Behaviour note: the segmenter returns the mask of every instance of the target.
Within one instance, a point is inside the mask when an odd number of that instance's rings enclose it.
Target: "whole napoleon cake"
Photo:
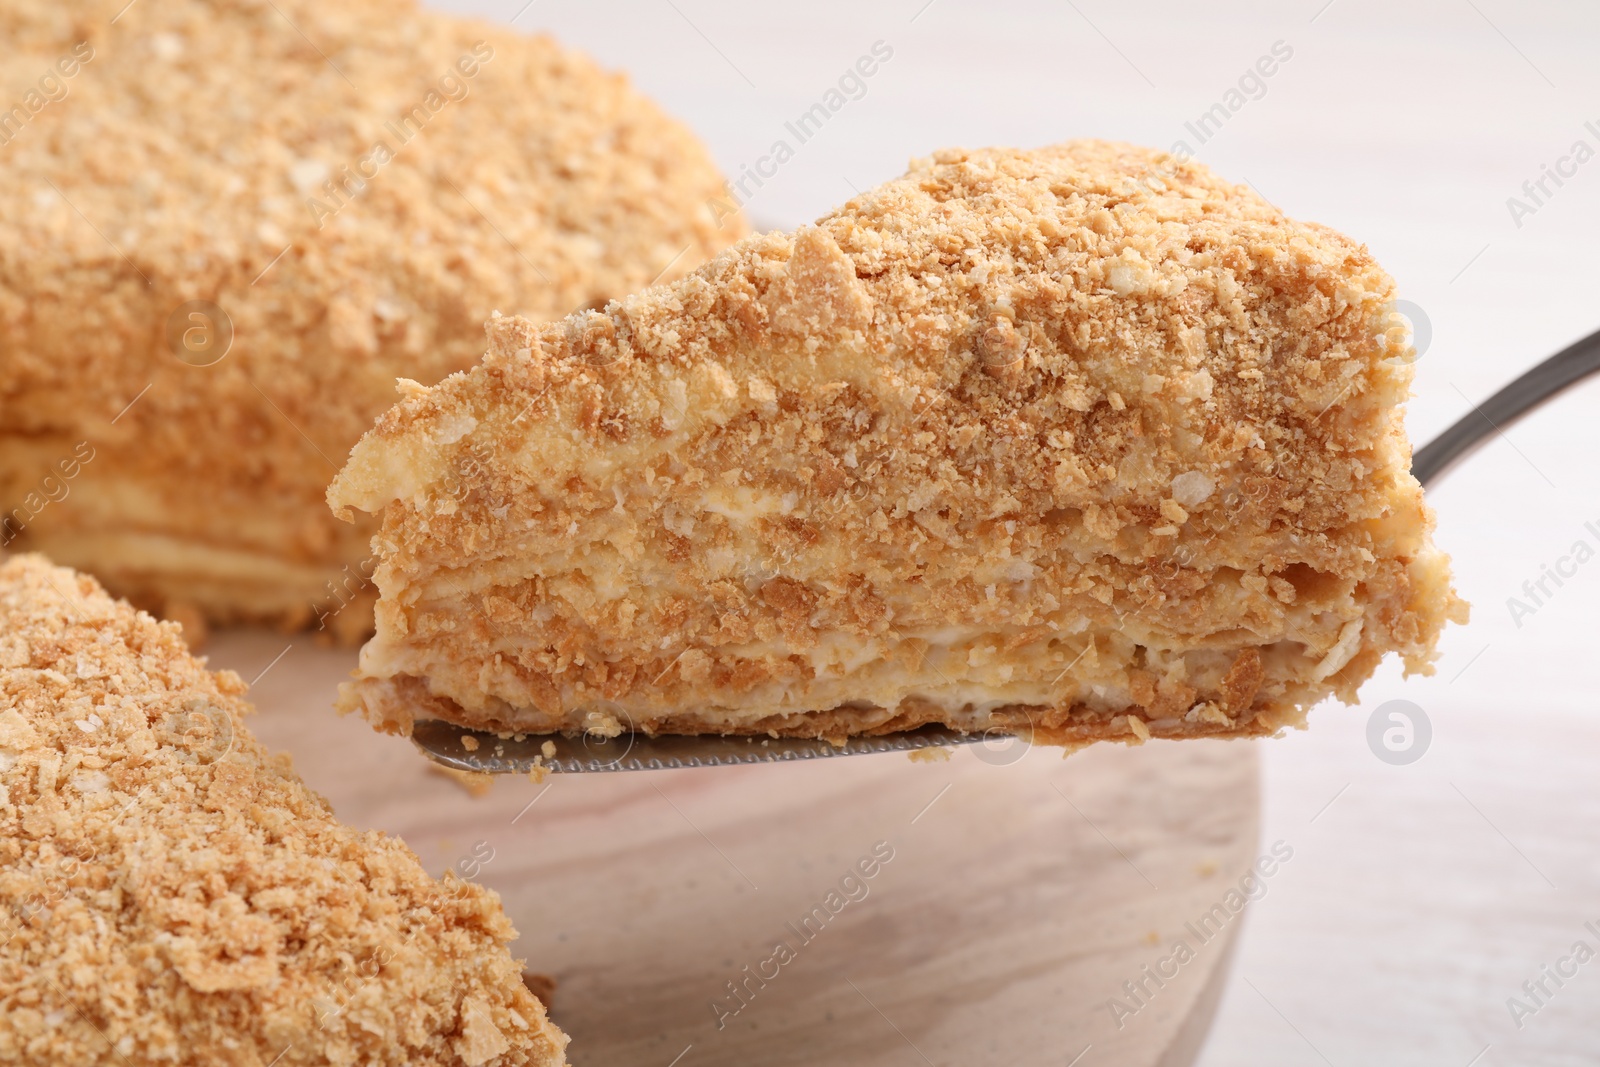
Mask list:
[[[682,275],[745,232],[739,218],[715,221],[722,180],[699,141],[625,82],[546,39],[419,9],[404,0],[143,0],[64,5],[38,0],[0,0],[0,543],[95,572],[115,592],[178,617],[336,627],[358,636],[370,629],[368,525],[348,526],[329,517],[322,493],[354,441],[392,401],[396,376],[433,382],[481,355],[481,321],[497,310],[548,319]]]
[[[459,879],[434,880],[399,840],[342,826],[325,803],[244,729],[245,686],[233,672],[210,673],[188,653],[178,630],[107,596],[93,580],[28,555],[0,564],[0,1063],[44,1066],[150,1064],[245,1067],[340,1064],[558,1067],[568,1039],[552,1025],[505,947],[516,935],[493,892]]]
[[[1099,739],[1259,735],[1304,722],[1305,710],[1331,693],[1348,700],[1388,652],[1426,672],[1443,624],[1464,617],[1431,530],[1401,421],[1412,351],[1390,323],[1394,285],[1363,247],[1324,227],[1300,223],[1195,163],[1116,143],[1074,142],[1039,150],[945,151],[798,232],[750,237],[685,279],[549,324],[497,317],[481,365],[404,397],[358,445],[328,494],[334,508],[379,515],[377,629],[340,701],[392,731],[429,717],[493,731],[699,732],[837,737],[941,723],[963,730],[1004,729],[1072,747]]]

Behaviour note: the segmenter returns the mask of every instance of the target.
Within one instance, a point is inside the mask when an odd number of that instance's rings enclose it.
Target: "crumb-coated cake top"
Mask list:
[[[212,673],[188,653],[175,623],[160,623],[107,596],[93,580],[27,555],[0,564],[0,1059],[7,1063],[378,1064],[558,1064],[565,1041],[526,988],[504,944],[516,936],[493,893],[470,883],[431,879],[403,842],[340,825],[326,803],[244,729],[245,686],[232,671]]]
[[[695,137],[617,75],[543,37],[418,8],[406,0],[148,0],[66,5],[0,0],[0,110],[0,186],[0,413],[23,424],[47,417],[25,406],[6,412],[4,395],[57,380],[96,421],[110,418],[151,380],[152,361],[181,370],[161,335],[182,300],[213,300],[233,319],[232,358],[146,398],[167,418],[194,415],[183,403],[215,413],[220,394],[236,394],[241,407],[267,409],[251,382],[337,459],[365,423],[337,417],[367,398],[366,382],[349,378],[374,359],[433,378],[470,363],[480,322],[494,309],[551,318],[682,273],[743,232],[736,216],[719,232],[709,203],[722,181]],[[74,306],[73,332],[45,319],[56,301]],[[249,419],[212,414],[226,427]],[[240,446],[255,430],[237,425]]]

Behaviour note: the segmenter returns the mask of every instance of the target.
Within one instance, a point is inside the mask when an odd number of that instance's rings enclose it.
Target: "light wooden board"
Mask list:
[[[353,664],[353,654],[262,633],[231,633],[212,639],[210,661],[255,679],[256,731],[270,746],[291,751],[297,767],[348,822],[401,835],[436,873],[453,864],[499,891],[522,936],[514,950],[558,982],[552,1015],[573,1037],[572,1062],[610,1067],[737,1064],[1068,1064],[1146,1067],[1189,1065],[1203,1040],[1243,913],[1203,945],[1186,926],[1216,906],[1257,857],[1258,771],[1253,745],[1201,742],[1092,749],[1063,761],[1056,750],[962,750],[947,761],[915,762],[899,754],[763,767],[502,779],[481,799],[434,771],[408,744],[329,711],[332,690]],[[1141,971],[1168,957],[1180,937],[1194,952],[1159,989]],[[1122,982],[1142,980],[1152,995],[1141,1005],[1122,994]],[[1107,1001],[1118,995],[1138,1012],[1116,1024]],[[857,867],[876,852],[880,861],[869,879]],[[744,983],[744,1003],[728,994],[729,982]]]

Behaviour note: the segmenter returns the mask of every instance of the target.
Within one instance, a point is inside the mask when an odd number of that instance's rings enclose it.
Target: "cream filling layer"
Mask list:
[[[792,655],[803,656],[813,676],[801,681],[778,678],[741,691],[719,688],[698,677],[674,677],[683,671],[681,656],[655,681],[616,699],[555,678],[562,708],[536,708],[541,716],[560,712],[569,724],[601,727],[683,712],[711,713],[730,724],[748,725],[772,715],[850,707],[894,709],[907,700],[923,700],[949,713],[983,718],[994,709],[1013,706],[1077,707],[1114,716],[1136,705],[1132,670],[1143,670],[1159,680],[1188,685],[1203,694],[1217,692],[1242,643],[1238,631],[1190,640],[1182,649],[1149,634],[1091,626],[1082,616],[1062,617],[1055,635],[1006,648],[1010,635],[987,627],[948,625],[881,640],[840,633],[822,634],[804,651],[777,641],[718,647],[718,656],[782,665]],[[515,667],[515,649],[488,650],[468,664],[458,664],[445,652],[380,635],[364,647],[357,676],[378,679],[407,675],[427,679],[432,693],[449,698],[469,713],[492,715],[503,708],[536,709],[532,694]],[[1249,644],[1263,646],[1264,692],[1278,697],[1307,677],[1321,679],[1337,672],[1359,651],[1363,618],[1344,619],[1329,611],[1297,611],[1289,633],[1256,636]],[[1193,713],[1206,702],[1203,695],[1179,714]],[[692,709],[682,703],[685,690],[696,693]]]

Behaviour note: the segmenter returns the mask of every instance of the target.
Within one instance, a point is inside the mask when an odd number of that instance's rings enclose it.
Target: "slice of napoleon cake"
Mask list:
[[[1322,226],[1293,221],[1249,190],[1166,154],[1099,141],[1029,150],[944,151],[800,231],[748,237],[684,279],[548,324],[495,317],[484,362],[429,389],[402,382],[403,399],[362,439],[328,493],[335,510],[376,514],[377,629],[340,701],[390,731],[427,717],[500,732],[638,731],[843,737],[939,723],[966,730],[1009,729],[1056,743],[1274,733],[1331,693],[1349,700],[1388,652],[1426,673],[1443,623],[1464,618],[1416,481],[1401,418],[1413,353],[1392,319],[1393,282],[1362,246]]]
[[[494,894],[466,881],[433,879],[400,840],[340,825],[324,802],[244,729],[245,686],[232,671],[213,673],[188,654],[176,623],[160,623],[107,596],[96,582],[31,555],[0,564],[0,1061],[4,1064],[205,1067],[427,1065],[556,1067],[567,1042],[523,983],[506,946],[516,935]]]

